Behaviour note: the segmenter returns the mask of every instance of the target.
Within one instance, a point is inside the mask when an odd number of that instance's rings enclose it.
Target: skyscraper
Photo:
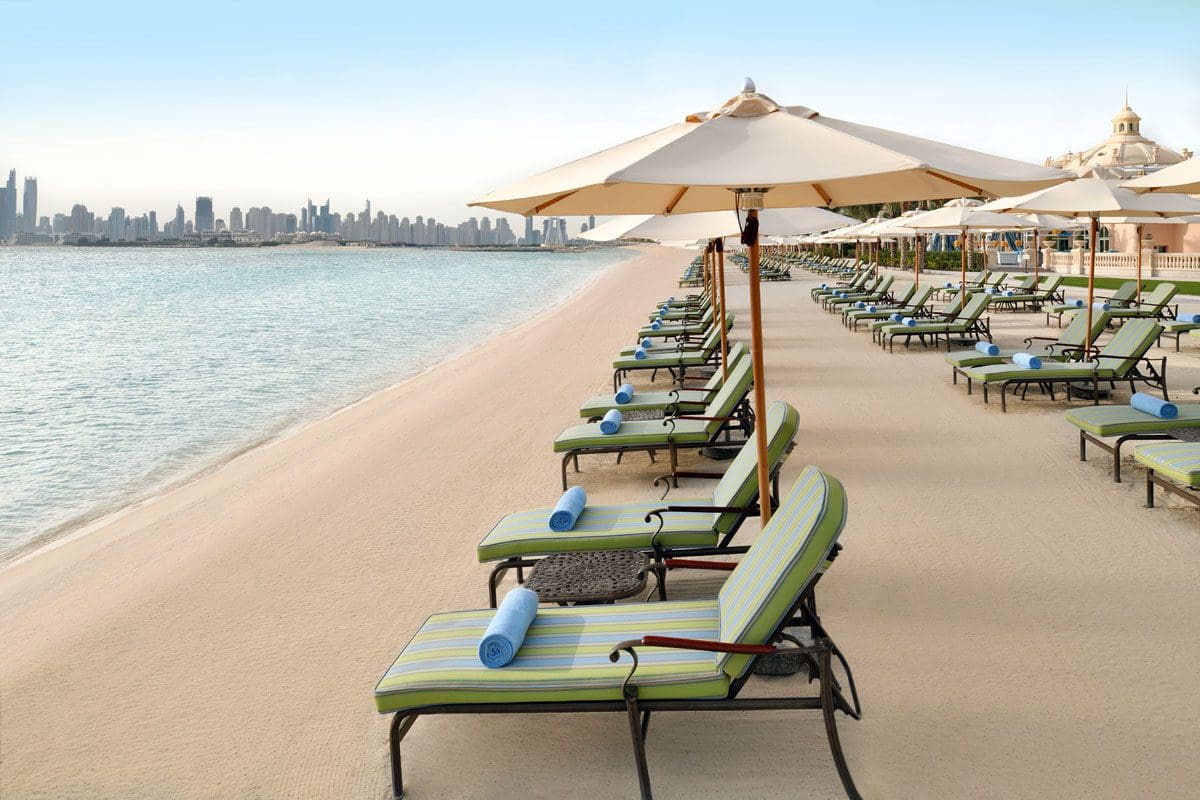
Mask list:
[[[126,219],[125,210],[120,207],[112,207],[110,211],[110,215],[108,219],[108,226],[107,235],[110,241],[124,241],[126,230]]]
[[[172,236],[175,238],[182,238],[186,230],[184,211],[181,204],[177,204],[177,207],[174,218],[174,223],[172,227]]]
[[[230,211],[229,218],[229,228],[233,231],[239,231],[243,229],[244,225],[242,212],[239,207],[234,206]]]
[[[215,220],[211,197],[202,196],[196,198],[195,205],[195,214],[194,218],[195,226],[195,230],[200,233],[211,231],[215,230]]]
[[[24,182],[23,205],[23,232],[33,233],[36,229],[38,196],[37,178],[25,177]]]
[[[9,174],[6,185],[0,192],[0,241],[16,233],[16,178],[15,169],[12,169]]]
[[[533,216],[525,216],[525,226],[524,237],[522,243],[527,246],[534,246],[534,231]]]

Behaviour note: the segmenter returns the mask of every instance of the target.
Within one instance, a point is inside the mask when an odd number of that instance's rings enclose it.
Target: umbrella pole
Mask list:
[[[964,227],[961,232],[960,250],[961,254],[961,258],[960,299],[965,303],[965,280],[967,268],[967,232]]]
[[[1088,357],[1088,351],[1092,344],[1092,337],[1094,290],[1096,250],[1096,242],[1098,234],[1098,218],[1095,214],[1090,219],[1088,292],[1085,337],[1084,357]]]
[[[1033,240],[1033,251],[1035,285],[1038,281],[1039,275],[1039,263],[1040,259],[1039,240],[1040,231],[1038,229],[1034,229]]]
[[[914,262],[914,288],[919,290],[920,270],[921,237],[919,234],[914,237],[914,246],[913,250]]]
[[[761,524],[765,526],[771,517],[770,488],[770,474],[766,433],[765,367],[764,363],[759,258],[761,254],[756,230],[749,247],[749,283],[751,330],[751,354],[754,380],[753,395]],[[757,221],[758,211],[747,210],[747,225],[752,220]]]
[[[1140,306],[1142,294],[1142,270],[1143,258],[1142,254],[1143,242],[1143,226],[1139,223],[1136,227],[1137,239],[1137,258],[1136,262],[1137,268],[1137,287],[1136,292],[1137,302]]]
[[[727,319],[724,263],[723,246],[723,239],[717,239],[716,244],[717,258],[718,262],[717,277],[719,287],[720,313],[719,323],[720,327],[720,336],[722,352],[722,369],[723,381],[728,379],[728,345],[726,317]]]

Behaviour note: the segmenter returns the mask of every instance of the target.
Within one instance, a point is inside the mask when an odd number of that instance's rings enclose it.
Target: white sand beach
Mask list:
[[[434,611],[486,606],[486,568],[475,559],[475,546],[502,513],[553,503],[560,491],[553,436],[577,421],[578,401],[610,385],[612,355],[674,284],[691,253],[652,247],[645,256],[613,267],[584,291],[507,335],[129,511],[88,534],[0,571],[0,793],[5,799],[388,798],[387,719],[374,713],[371,688],[422,621]],[[863,796],[874,798],[1193,798],[1200,786],[1200,514],[1173,498],[1144,509],[1142,470],[1130,467],[1124,484],[1112,484],[1105,455],[1079,463],[1076,430],[1061,419],[1067,404],[1036,398],[1011,403],[1008,415],[956,386],[938,351],[883,352],[808,301],[814,278],[799,273],[793,282],[763,285],[768,399],[787,399],[802,412],[797,447],[782,473],[785,487],[810,462],[843,480],[851,501],[843,552],[819,587],[822,618],[855,669],[866,717],[838,722],[851,769]],[[411,798],[637,796],[626,721],[618,715],[421,718],[403,744]],[[648,756],[656,797],[842,797],[818,713],[656,715],[650,730]],[[623,462],[584,460],[582,482],[594,502],[657,498],[649,481],[663,470],[635,455]],[[999,344],[1046,332],[1040,315],[991,314]],[[1200,348],[1169,354],[1173,391],[1200,385]],[[730,306],[740,316],[733,338],[748,337],[746,278],[730,266]],[[675,578],[679,596],[712,594],[716,577]],[[789,678],[748,685],[769,694]],[[753,540],[754,521],[738,536]]]

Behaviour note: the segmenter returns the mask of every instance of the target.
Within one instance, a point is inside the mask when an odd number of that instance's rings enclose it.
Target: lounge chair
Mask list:
[[[1106,303],[1110,311],[1127,307],[1136,294],[1138,284],[1134,281],[1129,281],[1124,283],[1110,295],[1094,294],[1095,301]],[[1055,317],[1058,327],[1062,327],[1062,319],[1064,315],[1070,317],[1080,311],[1082,306],[1075,303],[1068,303],[1064,302],[1046,309],[1046,325],[1050,325],[1050,317]]]
[[[715,329],[712,323],[711,314],[707,314],[699,322],[682,324],[674,322],[670,322],[662,326],[657,330],[647,327],[640,329],[637,333],[638,342],[647,337],[654,339],[658,338],[684,341],[693,340],[702,340],[710,334]],[[734,324],[735,316],[732,312],[725,315],[726,331],[731,330]],[[637,349],[637,345],[622,348],[621,355],[630,355]]]
[[[667,558],[745,552],[745,547],[732,547],[730,543],[746,517],[758,514],[759,490],[755,441],[748,440],[723,473],[691,472],[678,473],[679,477],[719,479],[710,496],[586,507],[571,531],[552,531],[548,524],[553,508],[543,508],[509,514],[499,520],[476,548],[480,563],[499,562],[489,575],[488,588],[490,605],[496,605],[496,587],[506,572],[533,567],[541,557],[555,554],[627,549],[649,552],[659,562]],[[799,425],[799,414],[793,406],[777,400],[767,409],[767,423],[769,471],[774,481],[792,448]],[[777,486],[772,493],[778,499]],[[658,588],[663,592],[661,576]]]
[[[1180,353],[1181,338],[1183,334],[1191,332],[1194,335],[1200,336],[1200,322],[1194,322],[1189,319],[1177,319],[1173,320],[1160,320],[1163,331],[1160,337],[1159,346],[1161,346],[1161,338],[1166,338],[1173,339],[1175,343],[1175,351]],[[1185,313],[1184,318],[1188,317]]]
[[[855,274],[848,281],[839,281],[827,286],[817,286],[810,291],[810,295],[814,302],[822,302],[825,297],[832,296],[839,292],[855,292],[861,290],[866,283],[872,276],[872,269],[864,268]]]
[[[638,359],[632,354],[620,354],[613,362],[613,387],[614,393],[629,374],[636,371],[651,370],[651,382],[655,379],[659,370],[667,370],[674,379],[682,381],[685,377],[687,369],[701,367],[711,363],[719,356],[720,330],[711,328],[701,344],[697,347],[691,342],[680,342],[672,346],[664,346],[652,348],[644,359]]]
[[[997,356],[989,356],[973,348],[950,353],[945,356],[945,360],[952,368],[952,380],[957,383],[958,369],[993,364],[1003,364],[1010,361],[1018,352],[1026,352],[1046,360],[1061,361],[1081,360],[1087,321],[1086,315],[1076,315],[1056,340],[1046,337],[1028,337],[1022,350],[1001,350]],[[1090,340],[1094,343],[1107,324],[1107,312],[1098,312],[1093,314],[1092,334]],[[1046,342],[1035,347],[1034,342]]]
[[[1009,387],[1022,390],[1022,398],[1030,385],[1037,385],[1055,399],[1054,386],[1065,385],[1069,399],[1073,390],[1091,386],[1094,405],[1099,403],[1100,383],[1129,382],[1131,391],[1136,391],[1135,384],[1142,383],[1160,390],[1167,399],[1166,372],[1166,357],[1157,360],[1144,357],[1162,329],[1154,320],[1141,319],[1128,322],[1094,355],[1083,361],[1049,363],[1038,369],[1028,369],[1012,363],[960,368],[958,373],[967,379],[968,393],[972,393],[973,383],[978,382],[983,386],[984,402],[988,402],[990,386],[1000,383],[1002,410],[1006,411],[1006,398]]]
[[[886,319],[895,313],[915,317],[924,313],[925,306],[933,294],[935,288],[928,286],[918,288],[910,284],[906,293],[897,297],[896,301],[880,304],[867,303],[863,308],[851,308],[843,311],[842,322],[853,331],[857,331],[859,324],[877,320]]]
[[[665,414],[701,412],[723,384],[723,369],[717,368],[705,382],[696,387],[685,385],[669,391],[646,392],[636,391],[631,402],[624,404],[617,404],[613,392],[594,396],[585,401],[580,408],[580,416],[590,421],[596,421],[611,409],[618,409],[624,414],[635,412],[661,412]],[[733,368],[748,351],[743,342],[732,343],[729,352],[729,368]]]
[[[1137,319],[1175,319],[1178,315],[1178,306],[1168,305],[1178,292],[1178,288],[1172,283],[1160,283],[1150,292],[1144,295],[1141,301],[1131,300],[1127,308],[1113,309],[1109,312],[1114,320]]]
[[[927,337],[936,345],[939,339],[945,338],[947,351],[951,350],[951,335],[958,335],[964,338],[974,336],[991,341],[990,327],[988,319],[982,317],[983,311],[987,308],[991,298],[988,294],[978,293],[970,296],[961,310],[952,320],[938,321],[918,321],[915,326],[907,326],[901,323],[893,323],[880,329],[880,343],[882,347],[886,340],[889,350],[894,352],[894,340],[904,336],[906,349],[909,345],[912,337],[918,337],[924,345]]]
[[[915,318],[930,321],[951,321],[962,311],[963,301],[970,294],[953,298],[946,306],[939,310],[931,310],[926,303],[914,314],[909,315]],[[896,324],[890,317],[898,311],[892,311],[886,317],[870,321],[869,328],[872,334],[872,341],[883,345],[881,335],[884,330]],[[932,291],[936,297],[937,290],[935,287]]]
[[[836,769],[849,798],[859,798],[838,739],[835,711],[859,719],[860,707],[848,665],[822,625],[813,603],[814,589],[828,563],[846,519],[846,497],[841,483],[814,467],[806,467],[749,552],[731,572],[715,599],[540,608],[512,662],[499,669],[487,669],[476,658],[477,647],[495,611],[487,610],[440,613],[428,618],[375,686],[374,701],[379,713],[390,714],[389,745],[393,797],[404,797],[400,745],[418,717],[446,714],[613,712],[626,715],[642,799],[652,796],[645,751],[649,719],[654,712],[695,711],[821,710]],[[817,696],[786,693],[778,685],[770,696],[740,697],[758,657],[774,654],[782,648],[797,653],[820,688]],[[845,668],[848,697],[832,674],[834,658]],[[572,795],[571,788],[556,784],[550,794]],[[519,780],[520,765],[513,765],[512,781]],[[800,637],[784,630],[801,627]]]
[[[1200,442],[1162,442],[1138,445],[1134,449],[1134,458],[1148,469],[1146,486],[1147,508],[1155,507],[1154,486],[1158,486],[1200,507]]]
[[[679,415],[660,420],[625,421],[614,435],[601,434],[598,423],[586,423],[568,428],[559,435],[553,445],[554,452],[562,454],[562,486],[567,489],[567,465],[573,461],[577,472],[579,456],[617,453],[619,458],[627,452],[648,452],[652,461],[657,450],[668,450],[672,475],[677,471],[679,450],[702,448],[714,443],[722,432],[737,429],[748,435],[753,429],[753,416],[746,398],[753,380],[751,358],[743,358],[730,372],[728,379],[699,416]]]
[[[840,311],[843,306],[852,305],[860,301],[869,303],[880,302],[886,302],[891,297],[890,291],[895,279],[894,276],[887,275],[878,280],[870,290],[851,293],[844,293],[840,296],[826,297],[822,304],[825,311]]]
[[[677,301],[673,302],[664,315],[657,310],[648,314],[649,323],[655,320],[665,321],[694,321],[700,319],[711,306],[711,300],[706,295],[696,302],[681,303]]]
[[[1200,404],[1178,404],[1178,418],[1167,420],[1126,405],[1101,405],[1071,409],[1066,414],[1066,420],[1079,429],[1079,447],[1080,461],[1087,461],[1087,446],[1089,442],[1113,456],[1113,482],[1121,482],[1121,448],[1126,441],[1175,439],[1168,431],[1183,429],[1200,429]],[[1111,443],[1104,439],[1117,438]]]
[[[1035,288],[1032,284],[1026,289],[1019,288],[1012,290],[1014,294],[997,293],[993,298],[991,306],[997,310],[1017,310],[1022,306],[1032,311],[1040,311],[1044,304],[1056,301],[1063,301],[1060,288],[1065,280],[1065,276],[1059,275],[1049,275],[1042,279]]]

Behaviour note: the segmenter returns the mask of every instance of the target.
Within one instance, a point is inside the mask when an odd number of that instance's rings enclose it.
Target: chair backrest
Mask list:
[[[1054,292],[1065,282],[1065,276],[1056,274],[1042,278],[1039,287],[1039,292]]]
[[[755,501],[759,494],[756,441],[752,436],[743,446],[729,466],[714,490],[713,506],[744,507]],[[790,445],[795,439],[799,424],[799,412],[791,405],[782,401],[775,401],[768,407],[766,424],[767,428],[769,471],[773,471],[786,458]],[[714,515],[714,529],[723,534],[728,532],[741,516],[735,512]]]
[[[1085,334],[1087,323],[1087,314],[1085,309],[1071,316],[1071,321],[1061,332],[1057,341],[1050,346],[1050,351],[1055,352],[1064,348],[1082,348],[1085,342]],[[1110,315],[1106,312],[1100,311],[1093,311],[1092,320],[1092,331],[1089,340],[1094,342],[1106,326]]]
[[[1116,288],[1118,289],[1108,299],[1108,304],[1110,308],[1125,308],[1137,293],[1137,281],[1126,281]]]
[[[719,345],[720,339],[720,327],[711,327],[701,345],[701,350],[706,353],[711,353]]]
[[[914,309],[922,309],[936,290],[936,287],[926,285],[915,291],[908,303],[907,307]]]
[[[988,286],[995,287],[999,287],[1008,277],[1008,272],[996,272],[990,274],[985,282]]]
[[[845,523],[847,512],[845,491],[840,482],[813,466],[806,466],[748,552],[729,576],[718,594],[720,642],[764,645],[791,612],[796,603],[818,577]],[[751,656],[721,653],[716,659],[718,667],[735,679],[743,674],[751,662]]]
[[[962,309],[955,318],[954,323],[974,323],[987,307],[991,299],[991,296],[983,293],[976,293],[971,295]]]
[[[889,291],[895,280],[894,276],[888,275],[876,285],[875,291],[881,294]]]
[[[1142,310],[1151,310],[1155,312],[1159,311],[1173,299],[1178,292],[1177,286],[1170,283],[1159,283],[1149,294],[1144,294],[1139,308]]]
[[[743,357],[730,371],[728,379],[707,406],[703,415],[707,417],[728,417],[747,394],[753,381],[752,359]],[[711,420],[705,426],[710,436],[716,434],[723,424],[722,420]]]
[[[1136,319],[1124,323],[1113,337],[1101,348],[1100,354],[1106,358],[1098,359],[1100,368],[1111,369],[1119,377],[1130,371],[1155,342],[1162,331],[1162,326],[1152,319]]]
[[[1027,291],[1033,289],[1037,282],[1037,280],[1033,275],[1023,277],[1013,287],[1014,291]]]
[[[915,284],[910,283],[905,285],[907,287],[902,294],[896,294],[896,302],[900,305],[906,305],[913,297],[917,290]]]
[[[730,346],[728,358],[730,368],[734,367],[748,351],[744,343],[740,342],[736,342]],[[722,385],[724,376],[724,371],[718,368],[706,382],[704,388],[709,391],[717,389]]]

